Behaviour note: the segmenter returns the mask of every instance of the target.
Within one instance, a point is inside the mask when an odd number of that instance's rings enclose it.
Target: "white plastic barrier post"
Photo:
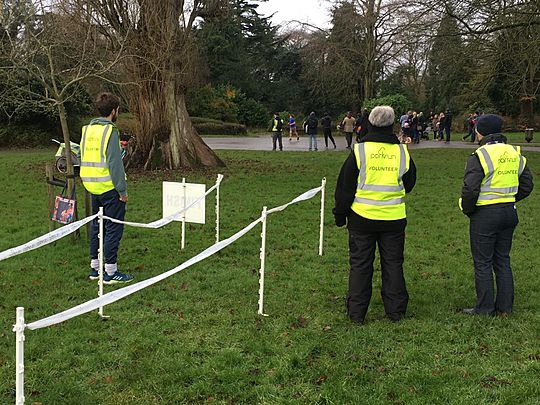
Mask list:
[[[103,207],[100,207],[98,216],[99,224],[99,235],[98,233],[99,245],[98,254],[99,266],[98,289],[98,297],[101,297],[103,294],[103,288],[104,266],[104,218]],[[98,310],[100,317],[105,318],[103,310],[103,306],[100,306]]]
[[[12,331],[16,332],[16,405],[23,405],[25,401],[24,390],[24,343],[25,339],[24,332],[25,327],[24,312],[24,307],[17,307],[16,312],[16,322]]]
[[[267,212],[267,208],[268,207],[264,206],[262,212],[262,228],[261,237],[260,260],[261,263],[260,268],[259,293],[259,303],[258,314],[264,316],[268,316],[263,312],[264,296],[264,286],[265,268],[266,246],[266,234]]]
[[[183,250],[185,246],[185,229],[186,219],[185,210],[182,214],[182,224],[181,245],[181,249]],[[186,182],[185,178],[182,179],[183,195],[183,206],[185,209],[186,205]]]
[[[321,201],[320,222],[320,230],[319,251],[319,256],[323,256],[323,244],[324,224],[324,220],[325,198],[325,194],[326,178],[322,178],[321,188]]]
[[[220,185],[223,178],[223,174],[218,174],[217,180],[216,197],[216,243],[218,243],[220,238]]]

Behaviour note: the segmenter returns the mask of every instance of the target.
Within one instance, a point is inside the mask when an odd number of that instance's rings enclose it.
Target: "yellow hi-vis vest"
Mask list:
[[[280,122],[280,120],[279,120],[275,118],[274,117],[273,122],[272,132],[277,132],[279,131],[278,126]]]
[[[475,152],[478,157],[484,171],[484,178],[481,184],[480,193],[476,205],[479,206],[510,202],[515,202],[515,196],[517,193],[519,185],[519,177],[525,168],[526,160],[520,153],[520,147],[501,143],[485,145],[477,149]]]
[[[397,220],[406,218],[406,210],[404,201],[405,191],[402,180],[403,175],[409,170],[409,154],[406,146],[402,144],[392,144],[373,142],[357,143],[354,147],[354,152],[359,170],[355,199],[351,207],[354,212],[365,218],[375,220]]]
[[[100,195],[115,188],[111,178],[107,163],[106,152],[109,140],[113,130],[113,125],[92,124],[83,127],[82,131],[81,148],[81,153],[80,176],[84,186],[91,194]]]

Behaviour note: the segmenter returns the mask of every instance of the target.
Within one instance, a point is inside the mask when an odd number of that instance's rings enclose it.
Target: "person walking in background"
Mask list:
[[[402,142],[405,143],[410,143],[412,139],[411,137],[412,131],[411,124],[412,126],[412,111],[408,111],[408,112],[400,117],[401,130],[402,134]]]
[[[289,127],[289,141],[293,141],[292,140],[293,133],[296,137],[297,141],[299,141],[299,137],[297,129],[296,124],[295,118],[293,114],[289,114],[289,119],[288,123]]]
[[[282,135],[283,121],[280,116],[279,112],[276,112],[272,120],[271,125],[272,138],[273,146],[272,150],[275,151],[277,146],[276,143],[279,143],[279,149],[281,152],[283,148],[282,141]]]
[[[525,158],[521,155],[519,147],[508,145],[506,137],[501,134],[503,119],[499,115],[488,114],[478,118],[476,126],[476,136],[481,146],[469,157],[466,165],[460,201],[460,206],[464,214],[470,218],[470,244],[474,265],[476,296],[476,306],[463,309],[463,313],[471,315],[493,315],[497,314],[506,315],[512,313],[514,298],[514,286],[510,258],[513,234],[518,222],[516,203],[527,197],[532,192],[533,186],[532,177]],[[497,290],[495,295],[493,283],[494,272]]]
[[[420,143],[420,135],[418,129],[419,122],[418,119],[417,113],[418,112],[414,111],[412,113],[412,117],[410,118],[413,143],[418,144]]]
[[[445,142],[446,144],[450,143],[451,132],[452,120],[453,117],[451,112],[448,108],[445,115],[444,127],[445,135],[446,135]]]
[[[462,137],[462,141],[465,141],[468,137],[474,138],[474,120],[472,112],[471,114],[470,112],[466,120],[466,125],[468,133],[464,136]]]
[[[343,128],[347,144],[347,148],[350,149],[351,147],[352,141],[352,137],[354,130],[355,123],[356,121],[351,112],[349,111],[344,119],[342,120],[341,125]]]
[[[438,141],[442,141],[444,138],[445,119],[445,115],[444,112],[442,112],[437,116],[439,117],[438,120]]]
[[[419,134],[419,138],[422,139],[428,139],[428,138],[425,133],[427,127],[426,123],[426,118],[422,111],[418,114],[418,125],[417,129]]]
[[[368,134],[358,143],[341,168],[335,191],[335,206],[333,210],[336,226],[341,227],[347,224],[349,235],[349,253],[350,269],[348,295],[346,301],[347,315],[351,321],[361,325],[364,321],[372,294],[372,279],[374,268],[375,251],[378,244],[381,263],[382,279],[381,294],[386,314],[393,322],[400,321],[407,311],[408,295],[403,272],[406,213],[404,198],[414,187],[416,180],[416,169],[405,145],[401,144],[393,132],[394,118],[394,110],[388,106],[377,106],[369,114]]]
[[[318,120],[315,114],[315,112],[311,112],[305,121],[304,126],[309,137],[309,151],[318,151],[317,144],[317,138]]]
[[[438,115],[432,113],[431,116],[431,122],[433,133],[433,140],[437,140],[438,138],[439,119]]]
[[[365,108],[364,108],[360,117],[356,122],[355,125],[356,141],[359,142],[368,132],[368,123],[369,111]]]
[[[110,93],[101,93],[96,100],[96,106],[101,118],[92,119],[90,123],[82,128],[80,176],[84,187],[91,194],[92,208],[92,215],[97,214],[102,206],[104,215],[117,220],[124,221],[128,198],[126,176],[122,160],[119,132],[115,124],[119,113],[119,98]],[[118,271],[117,261],[119,244],[123,234],[124,225],[105,219],[104,228],[104,252],[102,252],[105,264],[103,279],[105,284],[127,283],[133,280],[133,276]],[[99,225],[98,218],[94,218],[91,225],[90,244],[91,269],[89,277],[93,281],[99,278],[99,262],[98,258],[99,240]]]
[[[332,136],[332,121],[330,116],[327,112],[321,120],[321,125],[323,128],[324,137],[325,143],[326,148],[328,148],[328,140],[329,138],[332,143],[335,149],[336,148],[336,144],[334,139]]]

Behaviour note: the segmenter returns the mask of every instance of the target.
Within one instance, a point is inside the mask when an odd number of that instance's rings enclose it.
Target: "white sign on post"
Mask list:
[[[206,185],[204,184],[185,183],[175,182],[163,182],[163,218],[173,215],[205,195],[206,191]],[[185,213],[185,222],[205,224],[205,198],[202,198],[201,201],[190,208]],[[177,221],[182,221],[182,217],[178,217]],[[184,196],[184,185],[185,187],[185,199]]]

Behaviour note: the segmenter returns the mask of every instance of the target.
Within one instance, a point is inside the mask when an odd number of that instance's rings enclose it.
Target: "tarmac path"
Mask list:
[[[243,150],[260,151],[272,151],[272,140],[270,135],[265,136],[251,137],[202,137],[207,145],[213,149]],[[419,144],[409,144],[409,150],[438,148],[443,149],[447,148],[454,149],[474,149],[479,146],[470,142],[465,142],[460,140],[452,141],[448,144],[439,141],[429,140],[424,140]],[[288,137],[283,136],[283,151],[301,151],[308,152],[309,142],[308,138],[304,136],[300,137],[299,141],[294,140],[289,141]],[[330,142],[328,150],[324,144],[324,138],[320,137],[317,138],[319,152],[324,151],[346,151],[346,142],[343,136],[339,136],[335,138],[337,146],[336,150]],[[522,146],[522,150],[527,151],[540,152],[540,147],[530,146]]]

